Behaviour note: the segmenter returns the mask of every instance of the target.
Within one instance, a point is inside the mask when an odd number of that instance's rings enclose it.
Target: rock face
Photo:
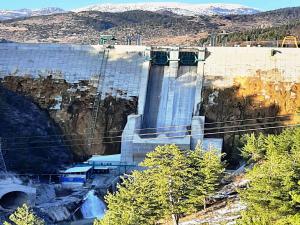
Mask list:
[[[8,90],[0,85],[0,137],[2,137],[2,149],[8,170],[24,173],[55,173],[65,165],[72,162],[72,155],[69,147],[66,146],[63,139],[61,130],[51,118],[46,110],[42,110],[39,106],[33,103],[32,100],[14,92]]]
[[[49,224],[63,221],[67,221],[72,220],[77,211],[81,211],[79,209],[82,203],[84,197],[88,191],[87,189],[79,189],[77,190],[65,189],[58,185],[54,186],[55,185],[48,185],[42,184],[37,187],[37,200],[36,205],[34,209],[37,213],[40,216]]]
[[[233,85],[227,88],[216,88],[212,86],[205,87],[203,91],[203,102],[201,111],[201,115],[205,115],[207,121],[215,124],[208,124],[206,132],[208,134],[214,132],[221,132],[213,136],[224,137],[224,150],[227,155],[227,159],[231,165],[236,166],[239,161],[239,147],[241,147],[240,137],[246,133],[241,130],[248,130],[248,132],[258,132],[273,133],[280,132],[284,126],[291,124],[295,124],[299,123],[299,117],[293,116],[299,111],[300,105],[300,83],[284,82],[281,73],[277,70],[264,71],[258,70],[254,76],[246,77],[235,77]],[[259,119],[259,118],[271,117],[268,119]],[[230,121],[232,122],[222,123],[225,121]],[[213,122],[223,122],[217,124]],[[276,129],[272,127],[278,127]]]
[[[23,77],[19,77],[7,76],[3,81],[3,85],[9,89],[29,97],[43,109],[48,111],[50,116],[58,125],[62,131],[64,143],[70,147],[76,161],[82,161],[92,154],[108,154],[119,153],[120,149],[120,136],[125,125],[128,115],[136,112],[137,104],[137,98],[133,98],[129,100],[108,96],[100,103],[98,118],[95,125],[95,130],[92,142],[91,149],[88,145],[87,139],[89,135],[91,124],[91,117],[95,94],[95,88],[87,81],[82,81],[77,84],[70,84],[63,80],[54,79],[50,76],[46,78],[35,79]]]

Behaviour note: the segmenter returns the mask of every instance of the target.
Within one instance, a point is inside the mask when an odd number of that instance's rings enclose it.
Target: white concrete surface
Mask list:
[[[270,48],[248,47],[207,47],[208,55],[205,61],[204,70],[205,78],[212,77],[216,79],[210,82],[207,78],[205,85],[220,87],[227,87],[233,85],[233,79],[239,76],[243,77],[255,75],[257,71],[267,71],[277,69],[282,76],[270,77],[263,77],[264,79],[268,79],[274,81],[281,81],[300,82],[300,60],[299,62],[300,54],[299,49],[293,48]],[[272,49],[274,49],[278,52],[273,56],[271,56]]]
[[[66,82],[75,83],[81,80],[89,80],[94,84],[97,80],[101,71],[101,66],[103,58],[104,47],[99,45],[82,45],[60,44],[41,44],[7,43],[0,43],[0,78],[8,75],[17,76],[26,76],[35,78],[52,75],[54,77],[60,79],[66,79]],[[101,81],[102,98],[109,95],[125,98],[135,97],[139,96],[141,77],[147,76],[147,63],[145,63],[145,46],[121,46],[117,46],[109,51],[109,56],[105,71],[103,72]],[[146,82],[144,77],[143,83]]]

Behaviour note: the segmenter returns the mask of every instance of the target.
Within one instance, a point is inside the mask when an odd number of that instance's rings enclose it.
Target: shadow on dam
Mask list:
[[[175,74],[171,74],[169,66],[164,66],[152,65],[150,69],[147,89],[146,102],[143,120],[143,129],[141,133],[143,138],[157,137],[157,135],[162,133],[170,137],[174,137],[183,136],[189,133],[189,129],[191,124],[191,120],[193,115],[193,110],[195,98],[197,70],[197,66],[179,66]]]
[[[150,67],[149,78],[147,88],[146,103],[144,113],[143,127],[142,134],[149,134],[141,137],[155,137],[156,129],[160,103],[162,89],[162,85],[164,76],[165,66],[160,66],[154,65]]]

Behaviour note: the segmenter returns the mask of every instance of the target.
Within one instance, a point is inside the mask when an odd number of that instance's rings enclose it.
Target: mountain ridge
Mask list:
[[[0,8],[0,21],[19,18],[24,18],[34,16],[50,15],[60,13],[66,13],[67,11],[57,7],[47,7],[49,8],[35,9],[25,9],[27,8],[16,10],[1,10]]]
[[[131,3],[109,4],[100,4],[92,5],[70,11],[77,13],[85,11],[89,11],[110,12],[114,13],[121,12],[134,11],[139,10],[153,12],[168,12],[183,16],[215,15],[221,15],[240,14],[238,15],[254,14],[260,12],[260,10],[249,7],[237,4],[223,4],[219,3],[203,4],[182,3],[166,2],[167,3],[160,2],[153,3]],[[30,17],[35,16],[49,15],[62,13],[66,13],[70,12],[60,8],[54,7],[47,7],[49,8],[36,9],[2,10],[0,8],[0,21],[8,20],[13,19]]]
[[[239,14],[243,15],[244,14],[254,14],[260,12],[260,10],[246,6],[238,4],[225,4],[221,3],[199,4],[188,3],[166,2],[156,2],[152,3],[132,3],[110,4],[97,4],[77,9],[71,10],[74,12],[90,11],[111,12],[115,13],[118,12],[122,12],[138,10],[149,11],[154,12],[165,11],[169,11],[175,14],[186,16],[211,15],[220,15]]]

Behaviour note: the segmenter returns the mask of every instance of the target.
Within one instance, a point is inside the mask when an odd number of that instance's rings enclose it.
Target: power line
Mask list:
[[[300,126],[300,124],[292,124],[290,125],[285,125],[269,127],[257,128],[246,129],[240,130],[226,131],[207,133],[202,133],[190,135],[184,135],[168,137],[150,138],[146,138],[142,140],[148,141],[146,140],[155,140],[170,139],[187,137],[191,137],[207,135],[225,134],[241,132],[254,131],[272,129],[285,128],[292,127],[296,127]],[[45,147],[51,148],[62,147],[81,146],[85,146],[85,144],[72,144],[68,145],[48,146],[44,146],[28,147],[31,149],[39,149]],[[91,145],[107,144],[120,143],[128,142],[132,142],[132,140],[122,140],[118,141],[105,142],[95,143],[91,143]],[[24,150],[24,146],[23,148],[14,148],[14,152],[16,150]]]
[[[248,129],[232,131],[222,132],[216,132],[219,133],[232,133],[239,132],[254,131],[259,130],[272,129],[283,128],[292,127],[296,127],[300,126],[300,124],[295,124],[291,125],[280,126],[270,127],[260,128]],[[22,176],[59,176],[62,174],[48,173],[50,174],[45,173],[39,174],[29,173],[25,173],[23,174],[17,174],[15,175]],[[137,166],[135,165],[131,165],[123,164],[119,166]],[[213,134],[217,134],[215,133],[210,133],[210,135]]]
[[[205,123],[204,125],[220,124],[225,123],[230,123],[248,121],[254,121],[259,120],[272,119],[288,117],[297,116],[297,114],[285,114],[287,115],[282,115],[270,117],[259,117],[250,119],[234,120],[222,121]],[[85,133],[70,134],[54,135],[49,135],[29,136],[19,136],[9,137],[5,137],[6,140],[13,139],[24,139],[28,138],[47,137],[60,137],[71,136],[86,135],[90,134],[87,132]],[[134,129],[133,131],[139,131],[159,129],[167,128],[180,127],[187,127],[192,125],[190,124],[186,125],[182,125],[172,126],[161,127],[145,128]],[[123,129],[121,130],[114,130],[107,132],[101,132],[97,134],[113,133],[117,133],[122,132],[125,130]]]
[[[237,125],[233,126],[215,127],[204,128],[204,131],[222,129],[227,129],[244,127],[257,126],[267,125],[276,124],[282,122],[286,122],[281,120],[280,121],[276,121],[263,123],[247,124]],[[165,134],[173,134],[187,132],[191,132],[194,130],[190,129],[185,129],[183,130],[174,130],[159,132],[145,133],[139,134],[140,137],[147,136]],[[31,141],[25,142],[16,142],[15,144],[19,145],[24,144],[37,144],[50,143],[54,143],[59,142],[56,140],[52,140],[54,141],[35,141],[29,142]],[[91,141],[92,140],[96,140],[111,139],[122,138],[123,136],[121,135],[119,136],[114,136],[102,137],[101,139],[95,138],[91,138],[87,140]],[[74,139],[66,140],[66,142],[71,141],[86,141],[87,139],[81,138],[75,139],[77,138]],[[124,137],[131,137],[135,136],[135,134],[133,135],[127,135]],[[193,127],[203,127],[200,125],[196,126]],[[99,144],[103,143],[104,142],[100,142]]]

